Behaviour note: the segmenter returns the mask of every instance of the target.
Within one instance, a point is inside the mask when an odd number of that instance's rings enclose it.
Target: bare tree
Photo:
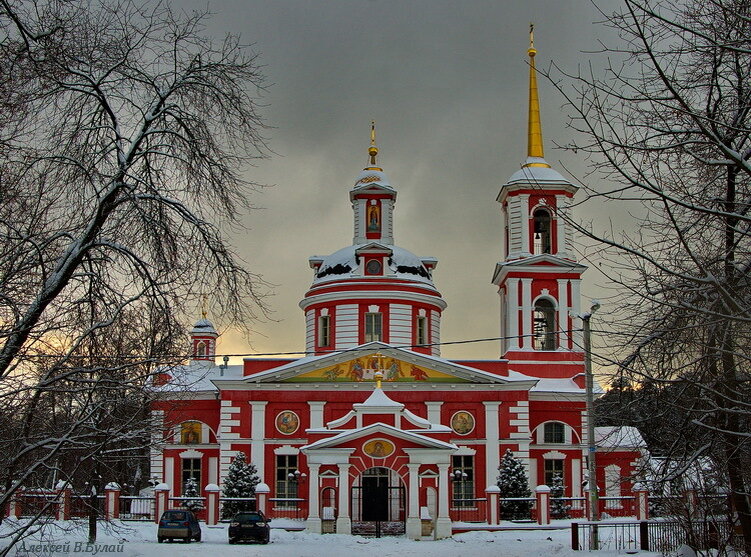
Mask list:
[[[207,13],[176,14],[169,5],[117,0],[110,2],[0,0],[0,264],[0,407],[14,409],[11,429],[18,435],[3,481],[0,509],[26,479],[51,467],[74,448],[92,456],[112,449],[112,439],[128,433],[127,413],[100,414],[114,400],[103,391],[131,404],[154,365],[175,359],[186,312],[196,308],[200,294],[211,292],[213,306],[228,324],[244,324],[262,309],[260,279],[243,268],[224,236],[247,206],[246,195],[254,185],[241,177],[244,166],[267,153],[256,99],[264,86],[256,54],[232,35],[216,43],[204,31]]]
[[[746,0],[622,0],[618,11],[603,14],[605,24],[618,32],[619,45],[605,48],[605,70],[589,69],[557,81],[573,112],[571,124],[585,139],[570,147],[591,155],[592,173],[585,181],[596,181],[590,195],[629,202],[634,228],[622,236],[598,233],[585,226],[580,230],[611,248],[598,253],[598,263],[609,258],[610,277],[623,293],[621,318],[607,335],[611,342],[621,334],[617,361],[632,382],[667,388],[682,430],[672,436],[672,448],[686,463],[703,455],[711,457],[727,477],[748,553],[751,549],[751,519],[749,500],[751,449],[751,374],[749,370],[751,307],[751,214],[751,6]]]

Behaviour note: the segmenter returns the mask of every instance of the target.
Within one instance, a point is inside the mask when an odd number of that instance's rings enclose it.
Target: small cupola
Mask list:
[[[201,319],[196,322],[190,332],[191,338],[191,362],[210,362],[213,366],[216,350],[216,340],[219,334],[214,327],[211,321],[207,319],[207,315],[205,310],[203,310]]]
[[[397,195],[388,178],[377,162],[378,149],[376,145],[375,134],[375,121],[371,125],[370,145],[368,149],[368,163],[358,176],[354,185],[350,192],[350,198],[354,212],[354,244],[363,244],[371,242],[378,242],[392,245],[394,241],[393,226],[393,211]]]

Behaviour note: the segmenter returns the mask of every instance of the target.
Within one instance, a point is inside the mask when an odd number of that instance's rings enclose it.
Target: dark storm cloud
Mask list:
[[[330,253],[352,242],[352,215],[347,195],[355,177],[365,163],[370,119],[377,120],[379,161],[399,192],[395,216],[396,242],[414,253],[439,257],[435,281],[450,306],[443,314],[443,341],[498,336],[498,299],[490,278],[501,251],[502,222],[495,198],[502,184],[519,166],[526,156],[527,62],[528,24],[535,21],[538,66],[554,62],[570,69],[587,58],[579,51],[595,49],[603,29],[592,24],[600,16],[589,2],[541,1],[359,1],[226,1],[210,4],[216,14],[209,27],[212,34],[239,33],[259,51],[271,87],[263,93],[270,145],[277,155],[247,171],[251,180],[275,185],[250,200],[264,209],[250,212],[245,221],[249,229],[234,240],[251,269],[278,286],[270,302],[276,322],[254,324],[253,348],[259,352],[300,350],[304,343],[303,316],[297,305],[311,281],[307,256]],[[546,159],[561,170],[558,160],[581,169],[571,155],[553,150],[553,143],[567,144],[566,118],[551,85],[540,82]],[[498,357],[497,344],[443,350],[448,357]],[[225,346],[234,351],[242,349],[245,343],[227,333]]]

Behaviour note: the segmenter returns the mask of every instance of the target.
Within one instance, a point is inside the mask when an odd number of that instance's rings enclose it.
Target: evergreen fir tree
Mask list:
[[[570,504],[566,504],[563,499],[565,491],[565,488],[562,476],[557,473],[553,475],[551,485],[549,486],[551,490],[550,494],[551,508],[551,517],[561,519],[569,517]]]
[[[192,477],[185,482],[183,497],[194,497],[196,498],[201,497],[198,486],[198,482]],[[203,502],[199,499],[184,501],[183,507],[194,512],[204,509]]]
[[[244,452],[238,452],[231,463],[226,477],[223,482],[222,498],[251,498],[255,496],[255,487],[260,482],[255,465],[251,463],[246,463]],[[224,501],[222,507],[222,518],[231,518],[234,514],[244,511],[254,510],[255,506],[254,502],[244,501]]]
[[[501,491],[501,498],[520,498],[531,497],[528,479],[523,463],[520,459],[515,458],[511,450],[507,449],[500,463],[497,484]],[[529,519],[532,501],[502,501],[501,508],[503,520],[518,520]]]

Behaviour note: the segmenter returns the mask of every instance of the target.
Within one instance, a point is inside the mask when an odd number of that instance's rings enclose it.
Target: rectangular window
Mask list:
[[[295,473],[298,469],[297,464],[297,455],[277,455],[276,460],[276,499],[293,499],[298,497],[298,479]],[[297,501],[275,501],[277,507],[297,507]]]
[[[474,457],[470,455],[452,456],[452,467],[453,503],[453,507],[474,507],[477,503],[475,499],[474,484]]]
[[[318,343],[320,347],[329,347],[331,342],[330,333],[330,316],[326,315],[323,315],[319,317],[318,329],[319,335],[319,343]]]
[[[196,481],[199,491],[202,489],[201,482],[201,458],[184,458],[182,461],[182,492],[184,493],[186,484],[191,477]]]
[[[554,459],[545,459],[544,477],[545,485],[549,486],[549,487],[553,485],[553,478],[555,475],[559,475],[564,479],[564,460]]]
[[[382,313],[365,313],[365,342],[382,341]]]
[[[416,345],[424,345],[428,343],[427,336],[427,318],[424,316],[418,316],[416,322]]]

